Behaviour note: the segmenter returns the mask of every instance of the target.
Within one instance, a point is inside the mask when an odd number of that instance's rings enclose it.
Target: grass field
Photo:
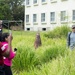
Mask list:
[[[45,37],[45,33],[48,33],[46,32],[40,32],[41,39],[42,43],[42,46],[35,50],[34,45],[35,37],[37,32],[32,32],[20,31],[22,32],[18,31],[12,31],[13,36],[14,38],[12,44],[13,49],[15,46],[18,49],[17,52],[16,56],[13,61],[12,68],[13,74],[16,75],[75,75],[75,51],[72,51],[67,48],[66,39],[65,37],[59,38],[51,38]]]

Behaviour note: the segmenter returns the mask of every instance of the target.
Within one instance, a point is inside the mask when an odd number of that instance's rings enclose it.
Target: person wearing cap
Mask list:
[[[72,25],[72,29],[71,27],[72,30],[73,31],[68,33],[67,41],[68,47],[70,47],[71,50],[74,50],[75,48],[75,25]]]

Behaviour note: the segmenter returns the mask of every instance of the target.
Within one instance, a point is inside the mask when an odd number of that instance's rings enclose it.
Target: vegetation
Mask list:
[[[66,37],[68,32],[70,31],[70,28],[67,26],[60,26],[62,27],[58,27],[53,30],[54,31],[50,31],[43,35],[46,37],[51,38],[59,38]]]
[[[21,32],[17,31],[19,32],[15,31],[15,33],[13,30],[12,34],[13,32],[13,36],[14,38],[12,43],[14,49],[15,46],[18,50],[17,49],[17,54],[14,60],[13,61],[12,69],[14,74],[15,75],[75,75],[75,51],[72,51],[67,48],[66,39],[64,36],[60,38],[51,38],[45,37],[45,34],[48,32],[40,32],[42,44],[42,46],[35,50],[34,45],[35,37],[37,32],[23,32],[23,31]],[[58,29],[54,29],[57,30],[58,32]],[[62,29],[61,32],[63,32]],[[66,28],[66,30],[65,33],[67,30]]]
[[[0,0],[0,19],[3,20],[24,20],[24,4],[23,6],[24,0]]]

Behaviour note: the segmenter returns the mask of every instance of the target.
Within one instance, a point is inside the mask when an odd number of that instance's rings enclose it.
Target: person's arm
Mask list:
[[[9,35],[8,40],[8,47],[5,51],[5,53],[4,51],[2,55],[6,57],[9,57],[10,53],[11,45],[11,41],[12,35]]]
[[[10,54],[9,59],[13,59],[15,57],[16,53],[17,52],[11,51]]]

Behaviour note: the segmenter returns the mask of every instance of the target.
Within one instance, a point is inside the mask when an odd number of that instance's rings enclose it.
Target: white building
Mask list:
[[[45,31],[46,30],[47,31],[52,29],[58,26],[65,25],[69,25],[70,26],[74,24],[75,24],[75,0],[26,0],[25,9],[25,31],[36,31],[40,30],[41,31]]]

